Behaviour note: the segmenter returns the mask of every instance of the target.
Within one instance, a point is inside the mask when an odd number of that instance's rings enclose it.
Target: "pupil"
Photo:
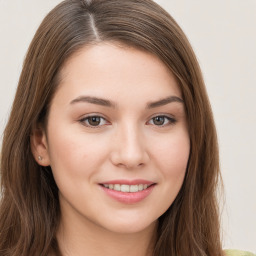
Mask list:
[[[88,121],[90,125],[95,126],[99,125],[100,123],[100,117],[89,117]]]
[[[166,119],[162,116],[157,116],[159,117],[155,117],[154,120],[154,124],[157,125],[163,125],[165,120]]]

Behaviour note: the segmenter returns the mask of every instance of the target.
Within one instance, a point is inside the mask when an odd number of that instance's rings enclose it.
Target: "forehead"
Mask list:
[[[153,95],[157,99],[169,94],[181,97],[181,92],[174,75],[159,58],[147,52],[126,46],[109,43],[101,43],[95,45],[85,46],[70,57],[61,70],[60,77],[59,94],[63,93],[70,98],[79,96],[79,94],[95,94],[93,96],[114,98],[121,101],[127,98],[136,98],[140,96],[141,100],[152,100]]]

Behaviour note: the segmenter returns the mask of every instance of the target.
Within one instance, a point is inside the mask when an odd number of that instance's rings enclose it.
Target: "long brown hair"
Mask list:
[[[160,217],[154,256],[210,256],[223,255],[221,247],[220,236],[218,206],[216,198],[216,190],[220,176],[217,139],[212,113],[199,65],[191,47],[185,35],[172,17],[152,0],[66,0],[53,9],[42,22],[33,39],[27,53],[9,120],[4,133],[1,160],[1,180],[2,196],[0,208],[0,256],[33,256],[46,255],[53,251],[57,254],[58,248],[56,236],[60,215],[58,196],[58,189],[53,178],[50,167],[42,167],[37,164],[31,152],[30,143],[30,135],[36,124],[46,122],[50,104],[58,85],[60,70],[66,60],[75,52],[86,45],[106,41],[119,42],[151,53],[159,57],[176,77],[183,95],[186,108],[188,126],[191,144],[191,152],[183,185],[176,199],[167,211]]]

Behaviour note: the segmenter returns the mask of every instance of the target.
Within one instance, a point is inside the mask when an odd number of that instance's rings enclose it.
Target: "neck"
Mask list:
[[[101,255],[110,256],[149,256],[153,255],[153,248],[155,243],[156,235],[157,222],[153,223],[148,227],[140,232],[132,233],[116,233],[99,226],[89,221],[88,219],[80,221],[73,221],[74,219],[62,216],[59,229],[57,233],[57,238],[60,250],[62,252],[62,256],[78,256],[91,255],[96,256]]]

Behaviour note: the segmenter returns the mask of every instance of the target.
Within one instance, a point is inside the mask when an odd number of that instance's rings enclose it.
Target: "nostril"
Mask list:
[[[145,147],[140,146],[138,142],[134,142],[134,138],[129,141],[125,140],[115,141],[113,151],[111,152],[110,157],[111,162],[116,166],[123,168],[131,169],[134,168],[140,168],[144,166],[148,162],[149,158],[149,156],[147,152],[144,148]]]

